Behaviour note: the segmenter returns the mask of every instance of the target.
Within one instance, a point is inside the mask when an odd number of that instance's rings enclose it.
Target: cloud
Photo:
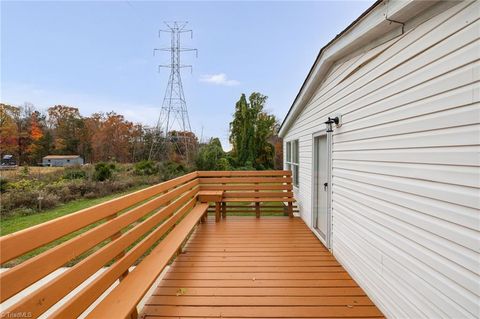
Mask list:
[[[200,81],[206,83],[208,83],[216,85],[231,86],[235,86],[240,84],[240,82],[236,80],[228,79],[226,74],[224,73],[220,73],[216,74],[209,74],[203,75],[200,77]]]

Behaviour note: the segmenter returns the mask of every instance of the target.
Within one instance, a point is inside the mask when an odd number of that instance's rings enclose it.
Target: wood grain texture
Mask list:
[[[344,269],[318,240],[300,219],[283,217],[265,217],[258,219],[251,217],[234,217],[215,223],[211,216],[206,223],[199,226],[185,247],[183,252],[172,265],[140,314],[140,318],[228,318],[379,318],[383,315]]]

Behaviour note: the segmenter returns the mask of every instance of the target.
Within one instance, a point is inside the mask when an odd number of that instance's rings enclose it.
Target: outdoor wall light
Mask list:
[[[328,117],[328,119],[325,123],[327,126],[327,131],[325,132],[333,132],[333,124],[335,124],[337,128],[341,126],[341,118],[340,116],[336,116],[334,117]]]

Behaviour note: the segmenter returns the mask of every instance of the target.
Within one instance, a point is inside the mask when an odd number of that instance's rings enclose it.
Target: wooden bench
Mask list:
[[[293,196],[291,171],[198,171],[198,175],[200,182],[200,192],[215,191],[222,192],[221,209],[222,218],[226,218],[227,208],[231,208],[233,213],[240,212],[246,212],[245,205],[227,205],[227,203],[253,203],[255,216],[259,218],[262,211],[269,212],[280,212],[273,206],[266,206],[270,209],[264,210],[260,203],[282,203],[281,210],[293,218],[295,200]],[[217,210],[217,202],[215,208],[215,213]]]
[[[220,205],[223,199],[223,193],[225,193],[221,190],[200,190],[198,193],[198,197],[199,201],[205,203],[214,202],[215,204],[215,219],[217,223],[220,219]],[[207,213],[206,211],[203,217],[202,215],[202,221],[205,221],[207,217]]]

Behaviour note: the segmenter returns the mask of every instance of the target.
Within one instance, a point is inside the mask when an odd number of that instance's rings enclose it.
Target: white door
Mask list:
[[[330,185],[329,184],[329,167],[328,163],[329,157],[329,150],[327,142],[327,135],[325,134],[314,137],[314,164],[313,175],[314,185],[313,208],[314,212],[313,217],[313,224],[315,230],[327,246],[329,246],[330,216],[328,209],[328,197]]]

